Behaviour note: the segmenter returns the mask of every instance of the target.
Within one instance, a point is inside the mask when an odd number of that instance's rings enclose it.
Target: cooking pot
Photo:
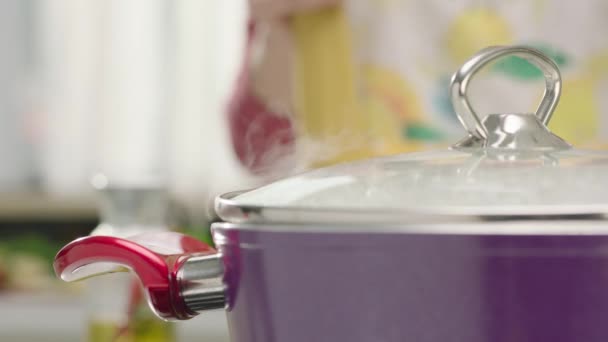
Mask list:
[[[578,150],[549,131],[546,126],[559,100],[561,88],[560,72],[552,60],[533,48],[515,46],[485,48],[465,63],[452,77],[450,92],[452,104],[468,134],[448,150],[390,156],[318,169],[247,192],[223,195],[216,200],[216,212],[225,222],[212,225],[217,252],[192,238],[174,233],[147,234],[126,239],[102,236],[85,237],[68,244],[58,254],[53,267],[66,282],[127,268],[139,275],[153,310],[163,319],[188,319],[207,309],[225,308],[233,342],[308,342],[312,341],[385,342],[438,342],[565,341],[605,342],[608,336],[608,240],[608,153]],[[544,72],[546,89],[536,114],[500,114],[478,115],[466,96],[471,77],[490,62],[513,55],[525,58]]]

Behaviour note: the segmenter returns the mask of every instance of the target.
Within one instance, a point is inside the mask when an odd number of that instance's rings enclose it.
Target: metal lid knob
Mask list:
[[[558,67],[552,60],[537,49],[523,46],[498,46],[483,49],[466,62],[453,76],[451,80],[450,93],[451,101],[458,118],[470,135],[452,147],[457,148],[480,147],[505,149],[567,149],[570,145],[549,131],[546,127],[559,101],[561,90],[561,77]],[[545,77],[545,90],[540,104],[537,109],[535,114],[490,114],[483,119],[476,113],[468,99],[467,92],[471,80],[476,73],[492,61],[511,55],[526,59],[541,70]]]

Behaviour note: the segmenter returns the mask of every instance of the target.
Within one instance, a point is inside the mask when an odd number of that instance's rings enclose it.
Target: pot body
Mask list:
[[[386,233],[304,233],[251,229],[247,225],[215,224],[214,238],[225,261],[225,279],[227,286],[229,327],[233,342],[377,342],[513,342],[551,341],[556,342],[605,342],[608,335],[608,236],[574,235],[461,235]]]

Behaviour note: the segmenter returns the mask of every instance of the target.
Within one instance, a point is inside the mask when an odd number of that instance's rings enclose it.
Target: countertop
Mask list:
[[[25,218],[29,220],[43,219],[78,220],[96,218],[97,216],[96,202],[94,197],[85,195],[79,196],[58,196],[34,191],[30,192],[0,193],[0,220],[12,220],[17,219],[21,220]]]
[[[58,295],[23,293],[21,294],[8,294],[0,295],[0,341],[25,342],[34,342],[38,341],[51,342],[81,342],[85,333],[85,320],[84,309],[78,296],[63,294]],[[178,342],[198,341],[213,342],[229,342],[228,332],[225,316],[222,310],[208,312],[189,321],[178,323]]]

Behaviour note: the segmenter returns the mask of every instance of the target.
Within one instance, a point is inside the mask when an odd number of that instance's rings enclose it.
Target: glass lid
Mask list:
[[[460,222],[519,219],[584,218],[602,218],[608,211],[608,152],[577,150],[547,129],[547,124],[558,102],[561,88],[561,77],[556,65],[539,51],[526,47],[489,47],[476,54],[454,74],[450,88],[452,103],[459,118],[468,133],[467,137],[446,150],[414,153],[378,158],[319,169],[279,181],[248,192],[227,194],[216,199],[216,209],[219,216],[228,222],[276,222],[293,223],[316,222],[341,223],[390,222],[394,223],[421,222]],[[467,98],[467,89],[472,76],[489,62],[508,55],[515,55],[525,58],[543,71],[546,79],[546,89],[536,114],[489,114],[482,121],[474,111]]]

